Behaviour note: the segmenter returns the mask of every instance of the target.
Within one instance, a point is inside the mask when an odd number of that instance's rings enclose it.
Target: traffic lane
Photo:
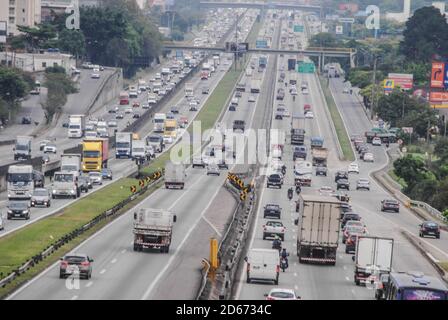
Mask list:
[[[168,190],[163,187],[153,193],[135,207],[116,219],[79,246],[73,252],[87,252],[94,260],[92,280],[100,284],[90,289],[83,287],[75,292],[79,298],[89,294],[89,291],[94,291],[94,299],[107,299],[109,294],[124,293],[120,290],[113,292],[107,292],[111,290],[102,290],[106,286],[110,286],[117,282],[122,282],[120,286],[126,287],[126,282],[130,282],[133,278],[129,275],[141,276],[142,273],[147,278],[151,263],[157,263],[153,270],[160,270],[165,265],[153,257],[162,258],[166,255],[155,253],[141,254],[133,251],[133,236],[132,231],[133,213],[141,208],[170,208],[172,204],[185,199],[188,192],[194,192],[196,197],[195,201],[198,202],[198,192],[204,193],[204,190],[199,190],[198,184],[205,176],[198,171],[189,170],[188,181],[184,190]],[[71,299],[74,294],[72,290],[67,290],[64,280],[59,279],[58,272],[59,265],[57,263],[26,286],[12,298],[17,299],[34,299],[38,296],[42,299]],[[181,231],[180,226],[188,220],[178,212],[174,212],[178,216],[173,235],[173,243],[170,249],[170,255],[175,251],[173,246]],[[101,281],[106,271],[113,274],[114,281]],[[122,256],[120,264],[111,263],[113,257]],[[135,283],[131,288],[135,288],[127,294],[134,294],[134,299],[140,298],[136,293]]]
[[[369,145],[370,149],[374,155],[375,163],[365,163],[358,160],[360,167],[360,177],[367,178],[371,181],[371,191],[369,197],[363,203],[368,205],[375,212],[380,210],[381,200],[393,197],[377,184],[371,177],[371,173],[384,167],[389,160],[384,147],[375,146]],[[370,130],[371,124],[366,115],[361,109],[361,106],[356,107],[353,96],[349,95],[344,95],[348,98],[352,100],[353,109],[346,108],[347,104],[340,104],[339,100],[340,96],[336,95],[338,105],[347,126],[348,134],[353,134],[363,132]],[[419,231],[419,225],[422,221],[409,210],[403,206],[401,206],[399,215],[390,214],[386,216],[389,222],[399,225],[414,235],[418,235]],[[441,239],[427,238],[420,240],[433,246],[437,252],[448,259],[448,239],[447,232],[441,230]],[[357,186],[352,184],[353,187]]]

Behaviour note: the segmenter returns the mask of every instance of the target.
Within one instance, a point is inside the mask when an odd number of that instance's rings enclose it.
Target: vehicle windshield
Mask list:
[[[55,182],[73,182],[73,174],[55,174],[54,179]]]
[[[152,136],[154,137],[149,137],[149,141],[152,142],[158,142],[156,143],[160,142],[160,138],[158,137]]]
[[[89,175],[91,177],[99,177],[102,175],[98,172],[90,172]]]
[[[8,181],[13,183],[22,182],[31,182],[32,180],[32,174],[30,173],[10,173],[12,174],[8,174]]]
[[[28,203],[26,201],[20,202],[10,202],[8,206],[11,209],[17,209],[22,210],[27,208],[28,207]]]
[[[98,158],[100,156],[100,152],[98,151],[84,151],[83,153],[83,157],[86,158]]]
[[[278,291],[276,292],[272,292],[270,295],[271,297],[285,299],[293,299],[294,297],[294,295],[293,294],[289,292]]]
[[[176,130],[176,128],[174,127],[167,127],[166,126],[165,131],[172,132]]]
[[[28,145],[25,145],[19,144],[17,145],[16,146],[16,150],[21,150],[25,151],[29,150],[29,149]]]
[[[48,196],[48,191],[46,190],[35,190],[33,194],[35,196]]]
[[[165,119],[160,118],[162,119],[156,119],[158,118],[154,119],[154,122],[157,123],[164,123]]]
[[[116,148],[129,148],[130,144],[129,142],[117,142],[116,144]]]
[[[69,129],[80,129],[80,125],[71,125],[70,124]]]
[[[364,231],[364,227],[361,225],[351,225],[346,229],[348,233],[360,233]]]
[[[283,224],[280,222],[271,221],[267,222],[268,227],[269,226],[276,227],[283,227]]]
[[[405,289],[403,292],[403,300],[446,300],[446,293],[440,291],[428,289]]]
[[[133,151],[136,152],[143,152],[146,150],[143,148],[133,148]]]
[[[79,264],[86,261],[86,258],[81,256],[67,256],[63,259],[70,264]]]
[[[65,165],[61,167],[61,171],[77,171],[78,169],[79,168],[75,165]]]

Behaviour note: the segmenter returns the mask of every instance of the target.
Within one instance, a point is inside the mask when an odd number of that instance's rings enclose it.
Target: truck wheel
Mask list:
[[[133,247],[133,251],[137,251],[137,249],[138,249],[136,244],[134,244]]]
[[[28,213],[25,219],[28,220],[30,219],[30,213]]]
[[[360,280],[355,278],[355,285],[358,286],[360,285]]]
[[[266,240],[266,236],[267,235],[263,234],[263,240]]]
[[[64,279],[65,277],[65,276],[61,271],[59,277],[60,279]]]
[[[247,273],[246,282],[247,283],[251,283],[251,279],[249,275],[249,273]]]
[[[274,284],[277,285],[278,285],[279,279],[278,273],[277,276],[275,280],[274,279]]]
[[[52,199],[56,199],[56,196],[54,195],[52,195]]]

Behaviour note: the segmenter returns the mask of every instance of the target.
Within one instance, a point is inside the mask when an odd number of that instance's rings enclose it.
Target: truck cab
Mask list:
[[[31,199],[35,187],[33,167],[30,165],[12,165],[8,167],[7,183],[8,199],[17,199],[21,200],[26,199]]]
[[[31,154],[31,147],[32,137],[24,136],[17,136],[15,146],[13,150],[14,152],[14,160],[30,160],[32,155]]]
[[[58,197],[70,197],[74,199],[80,196],[80,191],[78,187],[78,177],[77,173],[66,171],[55,172],[53,179],[52,192],[52,198],[55,199]]]

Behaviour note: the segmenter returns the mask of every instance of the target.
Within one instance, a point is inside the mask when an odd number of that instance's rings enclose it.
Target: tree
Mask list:
[[[445,18],[438,9],[432,6],[421,8],[415,11],[413,16],[406,22],[406,28],[403,34],[404,38],[400,43],[400,52],[404,54],[409,60],[417,62],[430,62],[434,55],[444,55],[448,50],[448,25]]]
[[[343,45],[342,44],[333,34],[329,33],[322,32],[315,35],[310,39],[310,42],[309,46],[312,47],[340,47]]]
[[[40,24],[35,27],[22,26],[18,25],[17,27],[19,31],[23,33],[24,40],[29,50],[33,51],[37,48],[43,48],[48,41],[56,37],[56,31],[54,27],[50,24],[44,23],[46,24]]]
[[[26,95],[29,89],[26,82],[23,78],[21,71],[15,69],[0,67],[0,96],[4,101],[12,106],[18,100]]]
[[[424,162],[420,159],[410,155],[406,156],[396,160],[393,165],[395,174],[405,180],[407,186],[407,190],[412,190],[415,185],[419,182],[423,180],[427,172]]]
[[[86,43],[84,35],[80,30],[74,30],[64,29],[59,33],[58,40],[58,47],[63,51],[69,52],[71,54],[76,57],[80,57],[84,55],[86,50]]]
[[[441,162],[444,163],[448,162],[448,138],[439,138],[436,143],[434,149],[434,154],[439,157]]]
[[[41,104],[44,111],[47,124],[51,122],[53,118],[56,113],[61,111],[63,106],[67,103],[67,94],[74,93],[77,91],[72,81],[63,73],[46,73],[46,80],[44,84],[48,89],[47,96],[46,100]]]

